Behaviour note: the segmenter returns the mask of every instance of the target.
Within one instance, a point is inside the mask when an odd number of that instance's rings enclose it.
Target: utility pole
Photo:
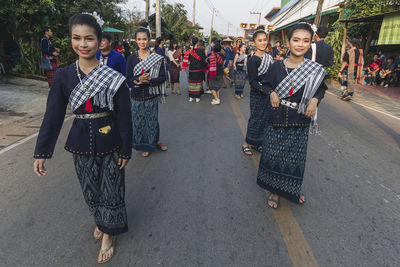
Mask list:
[[[259,15],[258,22],[258,26],[260,24],[261,16],[261,12],[250,12],[250,14],[255,15]]]
[[[232,26],[232,24],[230,23],[228,23],[228,27],[227,36],[229,37],[230,26]]]
[[[318,28],[321,18],[321,14],[322,8],[324,1],[325,0],[318,0],[318,2],[316,14],[314,21],[314,23]]]
[[[145,19],[148,24],[149,17],[149,13],[150,5],[149,1],[151,0],[145,0],[146,4],[145,15]]]
[[[209,40],[209,44],[211,44],[212,37],[213,27],[215,12],[215,8],[214,7],[212,11],[213,11],[212,15],[211,26]]]
[[[196,7],[196,0],[193,0],[193,19],[192,23],[194,23],[191,25],[195,26],[195,21]]]
[[[161,37],[161,22],[160,5],[160,0],[156,0],[156,38]]]

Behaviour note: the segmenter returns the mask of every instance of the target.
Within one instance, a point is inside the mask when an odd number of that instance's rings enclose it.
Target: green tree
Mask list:
[[[165,3],[165,1],[162,1],[161,8],[161,13],[162,17],[167,25],[167,28],[172,32],[174,37],[177,41],[181,43],[183,42],[187,42],[191,36],[195,36],[203,39],[204,37],[197,27],[188,25],[187,23],[188,19],[187,16],[187,12],[183,4],[179,3],[174,5]]]

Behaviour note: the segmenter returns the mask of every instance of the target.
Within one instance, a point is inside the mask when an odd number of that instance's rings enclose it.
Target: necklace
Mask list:
[[[90,95],[93,89],[94,82],[89,88],[84,87],[79,69],[78,60],[76,60],[76,67],[77,75],[79,79],[81,86],[85,92],[87,97],[85,108],[85,111],[90,112],[94,111],[93,110],[93,106],[91,101],[90,100]],[[95,76],[94,81],[96,81],[98,76],[98,70],[95,71]]]
[[[290,78],[289,72],[287,67],[287,63],[288,59],[284,59],[283,64],[285,68],[285,70],[290,79],[291,87],[289,92],[289,96],[292,96],[294,92],[294,82],[292,78],[291,76]]]

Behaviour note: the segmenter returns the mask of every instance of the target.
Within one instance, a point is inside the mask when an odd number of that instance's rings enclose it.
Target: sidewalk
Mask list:
[[[351,101],[356,102],[363,105],[382,112],[387,113],[400,119],[400,88],[396,87],[386,88],[379,86],[373,87],[366,85],[355,85],[354,96]],[[341,95],[340,84],[336,81],[326,81],[329,88],[328,92],[335,94],[339,97]]]

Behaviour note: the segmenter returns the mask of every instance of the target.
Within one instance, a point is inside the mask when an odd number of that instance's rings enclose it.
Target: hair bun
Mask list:
[[[147,22],[144,22],[139,25],[142,27],[147,28],[149,25]]]
[[[259,25],[256,29],[256,31],[260,30],[265,31],[265,26],[261,25]]]

